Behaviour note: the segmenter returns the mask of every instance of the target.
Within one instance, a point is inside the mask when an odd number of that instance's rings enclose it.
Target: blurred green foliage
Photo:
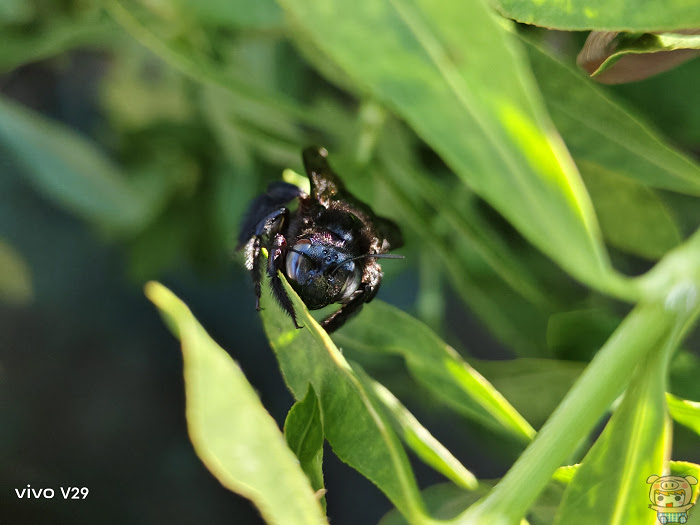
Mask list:
[[[387,282],[407,271],[417,271],[415,318],[377,302],[330,340],[305,312],[307,330],[291,332],[289,319],[268,303],[262,320],[286,381],[296,399],[283,435],[302,463],[299,469],[245,379],[174,295],[152,284],[149,295],[171,321],[184,346],[190,432],[199,455],[223,484],[251,498],[271,523],[323,522],[320,505],[322,439],[330,441],[335,454],[374,482],[411,523],[434,523],[439,517],[459,523],[512,523],[527,515],[532,523],[577,523],[579,519],[635,523],[654,518],[645,505],[643,476],[661,472],[669,458],[683,459],[697,449],[697,434],[672,441],[667,413],[697,433],[700,410],[688,397],[698,396],[699,358],[678,346],[698,349],[698,334],[693,332],[700,293],[700,166],[699,68],[696,61],[633,85],[600,87],[573,66],[580,35],[519,26],[480,2],[283,0],[247,1],[84,0],[40,1],[7,0],[0,5],[0,68],[7,76],[38,61],[60,72],[72,52],[98,57],[100,115],[92,129],[78,131],[22,104],[23,94],[0,98],[0,144],[39,194],[84,220],[101,239],[126,253],[131,280],[140,284],[189,265],[214,279],[230,268],[237,230],[248,202],[287,167],[301,172],[300,150],[309,143],[323,144],[350,191],[403,226],[406,263],[385,265]],[[559,2],[502,2],[492,2],[499,12],[518,21],[561,29],[666,31],[700,24],[690,2],[677,2],[660,10],[642,2],[615,2],[569,10]],[[442,406],[499,436],[495,448],[521,457],[501,483],[483,483],[468,497],[462,489],[476,486],[471,473],[413,417],[384,385],[404,385],[400,396]],[[20,253],[0,238],[0,299],[17,305],[32,300],[32,276]],[[509,351],[513,361],[490,361],[467,341],[457,344],[460,326],[450,307],[456,296]],[[404,447],[461,487],[419,489]],[[261,437],[241,432],[237,400],[245,398],[247,412],[261,421]],[[281,471],[285,489],[301,502],[298,508],[267,497]],[[584,460],[565,490],[551,479],[557,467]],[[388,362],[401,381],[374,382]],[[599,438],[593,428],[611,411],[615,412]],[[267,440],[276,454],[261,453],[258,439]],[[395,369],[391,355],[404,358],[407,370]],[[463,347],[471,365],[444,341]],[[194,374],[191,356],[203,359]],[[227,456],[229,440],[240,454]],[[437,500],[444,512],[430,514]]]

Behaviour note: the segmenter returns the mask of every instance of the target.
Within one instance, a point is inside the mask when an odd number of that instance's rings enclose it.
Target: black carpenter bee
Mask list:
[[[260,309],[262,269],[262,248],[266,248],[268,254],[267,275],[270,280],[272,293],[282,307],[291,317],[296,328],[300,328],[292,302],[282,285],[278,272],[282,272],[309,309],[319,309],[333,303],[341,303],[341,307],[322,321],[321,325],[329,334],[339,328],[377,294],[383,274],[377,258],[403,258],[385,253],[403,245],[402,233],[393,221],[375,215],[370,207],[350,194],[330,167],[327,160],[328,153],[324,148],[308,147],[302,153],[304,166],[310,181],[310,196],[294,185],[283,182],[274,182],[269,185],[265,194],[259,196],[251,203],[238,239],[238,250],[245,246],[245,263],[252,276],[256,298],[256,309]],[[293,211],[287,206],[296,199],[299,205]]]

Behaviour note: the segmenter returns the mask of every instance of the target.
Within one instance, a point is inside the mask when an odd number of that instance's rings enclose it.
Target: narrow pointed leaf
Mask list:
[[[668,405],[669,412],[673,420],[685,426],[700,435],[700,403],[682,399],[667,393],[666,398]]]
[[[575,450],[581,439],[589,434],[603,415],[609,410],[611,404],[624,390],[630,380],[630,373],[643,357],[667,343],[676,320],[675,313],[658,304],[644,304],[635,308],[620,325],[603,347],[599,351],[528,447],[488,495],[470,508],[461,517],[464,523],[510,523],[522,518],[550,481],[555,472]]]
[[[186,393],[186,410],[189,434],[198,456],[224,486],[252,500],[268,523],[282,525],[327,523],[317,499],[293,452],[289,449],[275,422],[263,407],[257,395],[237,365],[224,350],[213,341],[193,316],[187,306],[170,291],[159,283],[151,282],[146,287],[146,295],[158,307],[167,323],[182,343]]]
[[[499,431],[506,431],[527,443],[534,435],[534,430],[495,388],[424,324],[399,310],[377,299],[364,307],[363,313],[336,333],[334,337],[341,345],[377,352],[383,352],[401,355],[405,359],[410,372],[417,380],[452,408]]]
[[[626,109],[601,88],[593,83],[581,72],[567,66],[530,42],[524,41],[533,70],[552,118],[572,154],[577,161],[585,160],[650,186],[696,196],[700,195],[700,166],[687,156],[677,151],[642,118]]]
[[[670,423],[667,416],[664,391],[668,354],[674,349],[666,347],[648,354],[639,364],[622,402],[613,415],[603,432],[582,462],[566,491],[556,519],[557,524],[583,524],[601,520],[612,525],[652,522],[646,503],[649,488],[646,482],[648,476],[661,472],[670,452]]]
[[[513,37],[501,26],[487,7],[477,0],[457,3],[446,0],[419,0],[412,2],[363,0],[352,3],[328,0],[282,0],[281,4],[304,33],[362,87],[397,113],[438,153],[462,180],[512,222],[523,235],[570,273],[589,284],[628,297],[636,295],[630,284],[612,271],[601,242],[593,209],[574,165],[547,116],[533,80],[524,67],[524,56]]]
[[[285,421],[284,430],[284,435],[288,445],[298,458],[302,469],[309,479],[313,490],[317,492],[324,488],[324,484],[322,468],[323,456],[323,446],[324,440],[318,400],[312,387],[310,386],[306,396],[303,400],[296,402],[290,410]],[[321,497],[321,504],[325,508],[325,497]]]
[[[373,390],[374,394],[381,402],[390,417],[394,427],[404,441],[414,452],[419,458],[452,481],[458,486],[470,490],[474,490],[479,486],[475,476],[462,465],[441,443],[436,440],[400,402],[391,392],[382,385],[367,376],[356,364],[354,368],[368,390]]]
[[[324,435],[338,457],[376,484],[408,519],[416,523],[422,523],[428,520],[412,470],[404,449],[386,416],[363,385],[341,353],[327,334],[309,314],[304,304],[283,278],[284,288],[292,299],[298,320],[304,329],[295,329],[291,319],[271,299],[268,279],[264,279],[261,301],[263,307],[261,314],[265,331],[279,362],[284,379],[296,399],[303,399],[310,383],[318,398]]]

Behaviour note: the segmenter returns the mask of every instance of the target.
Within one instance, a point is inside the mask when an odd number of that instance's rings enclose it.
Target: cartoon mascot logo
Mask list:
[[[688,520],[688,511],[695,505],[691,503],[692,493],[692,485],[698,484],[698,480],[693,476],[684,476],[686,477],[668,475],[660,477],[656,475],[651,475],[645,482],[652,485],[649,493],[649,497],[652,503],[648,506],[657,512],[658,522],[662,524],[673,523],[678,523],[685,524]]]

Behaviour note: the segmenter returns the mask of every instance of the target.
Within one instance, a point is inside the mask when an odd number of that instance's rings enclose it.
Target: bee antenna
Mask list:
[[[335,268],[331,271],[331,275],[336,272],[339,268],[347,263],[366,258],[371,258],[394,259],[404,259],[406,256],[395,254],[365,254],[359,256],[344,260],[337,263]]]

